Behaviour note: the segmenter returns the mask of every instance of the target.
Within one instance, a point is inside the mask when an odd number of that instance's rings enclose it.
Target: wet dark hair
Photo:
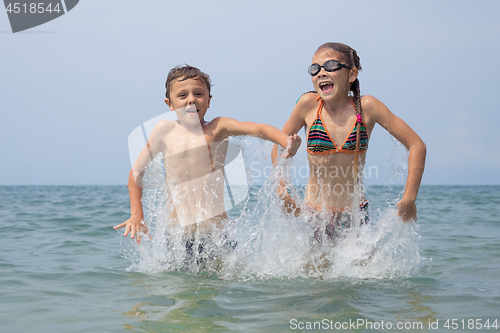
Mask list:
[[[166,98],[170,98],[170,92],[173,82],[177,80],[179,81],[183,81],[188,79],[193,78],[197,79],[204,83],[207,87],[210,95],[212,84],[209,75],[204,73],[197,68],[186,64],[182,66],[177,66],[173,68],[169,71],[165,85],[166,90],[165,94]]]

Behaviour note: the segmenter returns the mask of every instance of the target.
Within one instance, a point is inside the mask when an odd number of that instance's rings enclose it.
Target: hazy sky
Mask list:
[[[447,0],[433,1],[259,1],[179,1],[81,0],[73,10],[57,19],[24,32],[12,34],[6,12],[0,12],[0,185],[94,185],[125,184],[130,168],[127,139],[131,131],[142,123],[167,111],[164,100],[164,82],[170,68],[185,63],[198,67],[211,76],[213,83],[213,100],[206,117],[227,116],[246,121],[264,122],[281,128],[289,116],[298,97],[313,87],[307,69],[318,45],[331,41],[347,43],[358,51],[363,69],[359,76],[362,94],[374,95],[411,126],[427,144],[428,152],[423,184],[500,184],[500,151],[494,138],[500,118],[495,98],[500,81],[499,53],[500,49],[500,2],[495,0],[469,1]],[[378,168],[379,174],[370,178],[371,184],[385,184],[391,177],[391,169],[400,166],[402,153],[385,131],[379,127],[373,131],[366,165]],[[299,165],[305,165],[305,146],[294,160]]]

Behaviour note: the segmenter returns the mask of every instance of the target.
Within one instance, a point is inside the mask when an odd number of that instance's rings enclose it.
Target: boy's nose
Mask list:
[[[191,94],[189,95],[187,100],[188,104],[194,104],[195,102],[195,100],[194,95]]]

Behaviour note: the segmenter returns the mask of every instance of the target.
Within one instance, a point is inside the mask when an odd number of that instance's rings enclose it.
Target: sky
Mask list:
[[[206,118],[225,116],[240,120],[266,123],[281,128],[288,118],[298,97],[313,88],[307,68],[317,47],[326,42],[343,42],[357,50],[363,69],[359,75],[361,94],[375,96],[412,127],[427,144],[427,160],[422,185],[500,185],[500,151],[494,142],[499,120],[499,106],[495,102],[500,81],[500,65],[498,59],[500,48],[500,2],[495,0],[468,1],[452,0],[389,1],[359,0],[350,1],[320,0],[185,1],[153,0],[142,2],[126,0],[82,0],[70,12],[50,22],[22,32],[12,33],[6,12],[0,12],[0,185],[126,185],[130,166],[127,136],[139,125],[169,110],[164,102],[164,82],[171,67],[187,63],[209,74],[213,84],[211,105]],[[376,126],[371,136],[366,166],[378,171],[369,176],[368,183],[375,185],[397,182],[398,170],[404,170],[406,152],[381,126]],[[306,165],[306,147],[302,146],[294,161],[297,166]]]

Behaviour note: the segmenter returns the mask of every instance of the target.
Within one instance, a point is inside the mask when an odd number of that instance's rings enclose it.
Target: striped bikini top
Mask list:
[[[331,138],[324,124],[321,114],[322,109],[325,102],[321,99],[316,118],[309,129],[307,141],[307,152],[313,155],[322,155],[338,153],[354,154],[355,152],[356,145],[357,119],[355,122],[350,132],[342,146],[337,146]],[[360,137],[359,152],[366,152],[368,145],[368,136],[365,125],[361,120],[360,125]],[[354,103],[351,101],[354,108]]]

